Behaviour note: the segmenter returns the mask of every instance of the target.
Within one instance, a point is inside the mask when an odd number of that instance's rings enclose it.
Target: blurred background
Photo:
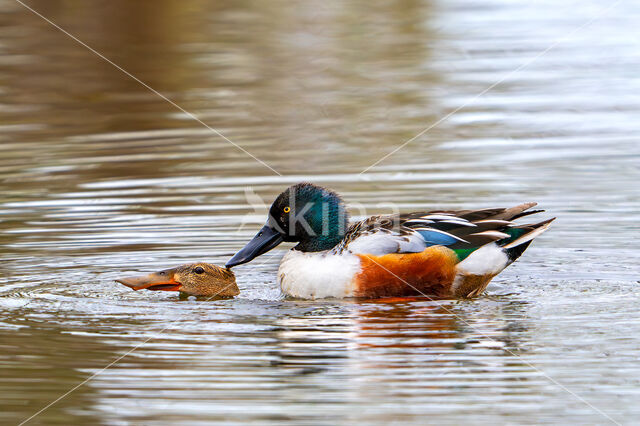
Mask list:
[[[396,0],[392,1],[130,1],[28,0],[29,6],[268,165],[259,162],[13,0],[0,0],[0,423],[18,424],[137,345],[148,342],[31,420],[29,424],[149,424],[272,423],[277,424],[518,423],[632,424],[640,414],[638,249],[640,157],[640,4],[629,1]],[[392,202],[402,210],[506,206],[533,200],[559,220],[517,263],[499,276],[484,297],[471,301],[408,301],[403,303],[282,300],[274,276],[284,247],[236,269],[241,295],[233,301],[178,300],[174,294],[160,292],[134,293],[112,281],[125,272],[156,270],[199,259],[222,264],[263,224],[266,210],[251,206],[262,199],[268,205],[286,186],[304,180],[335,188],[356,210],[353,215],[387,212]],[[379,160],[453,111],[451,116],[378,164]]]

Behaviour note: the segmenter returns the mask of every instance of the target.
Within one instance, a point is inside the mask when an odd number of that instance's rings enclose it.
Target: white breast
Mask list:
[[[353,279],[360,270],[360,260],[357,256],[347,252],[338,255],[327,252],[304,253],[296,250],[290,250],[281,261],[278,273],[278,280],[283,293],[288,296],[307,299],[313,299],[333,297],[337,298],[352,297],[354,292]]]

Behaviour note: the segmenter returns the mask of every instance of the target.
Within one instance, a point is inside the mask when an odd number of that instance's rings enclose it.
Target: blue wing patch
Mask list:
[[[416,233],[417,231],[425,241],[427,247],[435,245],[442,245],[447,246],[459,242],[468,242],[464,240],[451,234],[445,232],[432,229],[426,229],[415,229]]]

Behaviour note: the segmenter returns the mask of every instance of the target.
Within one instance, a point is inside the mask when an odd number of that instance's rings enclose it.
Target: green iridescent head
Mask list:
[[[275,247],[282,242],[299,242],[294,249],[306,252],[314,252],[328,250],[336,246],[343,238],[347,229],[349,218],[344,203],[338,194],[328,189],[309,183],[301,183],[289,187],[278,196],[271,206],[267,223],[250,242],[227,263],[227,268],[245,263]]]

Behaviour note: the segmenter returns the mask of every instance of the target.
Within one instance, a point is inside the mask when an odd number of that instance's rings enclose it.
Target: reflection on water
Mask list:
[[[454,423],[600,423],[631,423],[638,417],[638,279],[637,252],[638,210],[640,85],[637,26],[640,6],[623,1],[591,24],[572,33],[608,5],[597,2],[433,2],[406,0],[391,2],[209,2],[204,0],[139,2],[29,1],[31,6],[280,172],[279,176],[11,0],[0,0],[0,403],[0,423],[19,423],[129,350],[140,347],[33,419],[32,423],[178,423],[241,422],[308,424],[415,422]],[[489,295],[473,301],[283,301],[274,280],[281,249],[237,269],[241,295],[234,300],[194,301],[162,293],[133,293],[112,282],[124,272],[156,270],[199,259],[221,264],[255,232],[266,212],[247,207],[257,197],[267,203],[288,184],[308,179],[340,191],[358,214],[388,211],[388,201],[404,210],[479,207],[534,200],[559,217],[553,228],[490,288]],[[366,173],[360,172],[465,102],[467,106]],[[516,74],[508,74],[560,39],[561,43]],[[506,75],[507,79],[480,98],[473,97]]]

